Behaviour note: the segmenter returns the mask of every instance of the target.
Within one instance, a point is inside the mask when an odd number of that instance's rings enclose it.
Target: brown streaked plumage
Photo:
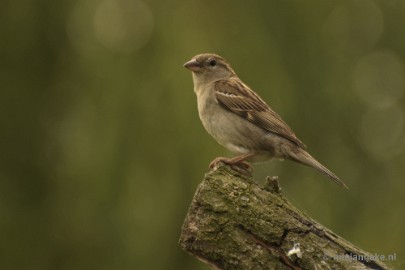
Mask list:
[[[292,130],[277,113],[272,110],[257,94],[241,81],[227,61],[219,55],[213,54],[201,54],[194,57],[183,66],[192,71],[195,92],[197,97],[199,116],[205,128],[217,141],[217,142],[238,156],[231,158],[216,158],[209,167],[215,167],[219,161],[232,165],[242,165],[245,169],[250,167],[244,161],[256,162],[269,160],[274,157],[284,159],[289,159],[312,167],[325,174],[341,186],[347,188],[343,181],[315,159],[305,150],[306,146],[300,141]]]
[[[218,103],[227,109],[270,132],[277,134],[295,143],[302,148],[306,147],[296,136],[290,127],[283,121],[279,115],[275,112],[256,94],[247,86],[242,83],[238,78],[231,78],[227,80],[220,80],[215,82],[215,92]]]

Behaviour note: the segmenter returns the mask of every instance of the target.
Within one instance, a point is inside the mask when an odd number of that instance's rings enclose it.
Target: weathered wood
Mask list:
[[[222,166],[216,170],[207,174],[197,189],[183,226],[179,243],[184,250],[216,269],[374,269],[389,269],[383,263],[373,258],[371,254],[361,250],[321,225],[288,202],[281,194],[276,180],[269,178],[264,188],[260,186],[251,178],[241,175],[226,166]]]

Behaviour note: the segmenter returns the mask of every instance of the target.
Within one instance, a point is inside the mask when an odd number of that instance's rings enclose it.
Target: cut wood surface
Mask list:
[[[277,180],[273,178],[268,178],[264,188],[251,178],[239,174],[227,166],[221,166],[214,171],[207,174],[197,189],[184,222],[179,242],[183,249],[215,269],[373,269],[390,269],[381,262],[375,259],[373,255],[356,247],[320,224],[298,209],[282,196]]]

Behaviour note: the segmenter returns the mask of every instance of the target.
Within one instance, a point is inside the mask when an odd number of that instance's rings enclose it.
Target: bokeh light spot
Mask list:
[[[153,28],[153,15],[149,7],[144,3],[140,1],[116,0],[103,0],[97,8],[94,20],[94,27],[96,36],[102,45],[114,51],[131,52],[140,49],[149,41]]]
[[[74,7],[67,22],[67,32],[69,40],[73,48],[78,52],[84,55],[88,55],[94,52],[94,49],[96,42],[93,31],[90,18],[92,18],[94,11],[94,4],[90,1],[84,0],[78,2]]]
[[[329,16],[325,23],[325,33],[329,41],[330,47],[338,47],[345,50],[359,52],[376,44],[381,37],[384,29],[384,23],[382,11],[375,3],[369,0],[358,0],[356,1],[342,2],[342,4],[336,6]]]
[[[378,51],[366,56],[358,62],[354,72],[354,87],[360,98],[370,106],[383,108],[391,106],[397,102],[397,100],[401,98],[404,92],[404,69],[398,56],[388,51]]]
[[[120,0],[103,0],[99,2],[88,0],[84,0],[78,2],[72,11],[69,19],[67,23],[67,31],[69,39],[73,47],[80,53],[86,56],[99,54],[103,47],[115,52],[128,53],[136,51],[144,47],[148,42],[152,35],[154,27],[154,19],[152,11],[145,3],[140,1]]]
[[[382,109],[378,108],[372,108],[367,112],[363,116],[360,127],[360,141],[364,148],[377,159],[384,160],[388,160],[400,154],[404,149],[404,143],[400,141],[403,136],[404,117],[404,113],[400,107],[396,106]]]

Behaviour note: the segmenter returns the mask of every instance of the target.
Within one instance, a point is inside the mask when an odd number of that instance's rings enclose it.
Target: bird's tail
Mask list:
[[[290,153],[290,158],[295,161],[314,168],[326,175],[332,180],[340,186],[346,189],[348,189],[347,185],[338,177],[327,168],[320,163],[307,152],[305,150],[301,149],[299,150],[301,151],[291,154]]]

